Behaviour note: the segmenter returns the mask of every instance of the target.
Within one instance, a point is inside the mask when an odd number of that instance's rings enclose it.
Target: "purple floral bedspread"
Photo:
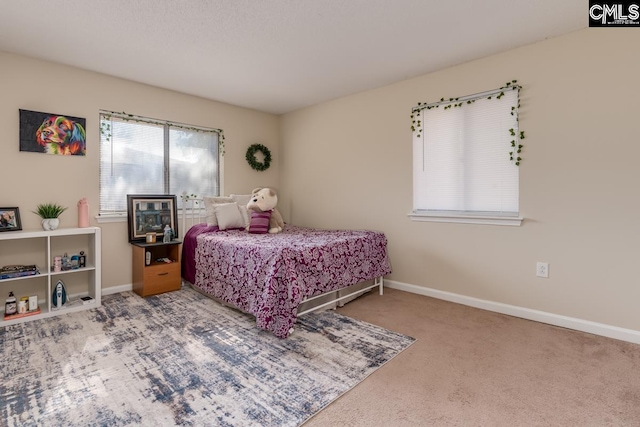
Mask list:
[[[202,291],[255,316],[258,327],[271,332],[278,337],[285,338],[296,321],[298,305],[304,298],[343,288],[364,281],[389,274],[391,269],[386,250],[387,240],[383,233],[371,231],[346,231],[313,229],[287,225],[283,232],[276,234],[249,234],[243,230],[220,231],[202,226],[193,228],[185,235],[183,257],[184,269],[183,276]],[[194,258],[189,259],[189,245],[195,246]],[[194,276],[190,281],[189,264]]]

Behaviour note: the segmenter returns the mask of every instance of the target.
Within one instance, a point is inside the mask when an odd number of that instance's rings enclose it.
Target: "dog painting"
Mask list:
[[[86,156],[86,119],[65,115],[37,112],[20,109],[20,151],[37,152],[58,155],[71,155]]]

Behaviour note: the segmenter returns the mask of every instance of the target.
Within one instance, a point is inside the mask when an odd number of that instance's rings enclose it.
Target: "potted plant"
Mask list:
[[[67,208],[55,203],[45,203],[43,204],[39,204],[36,209],[36,210],[32,212],[43,218],[41,224],[44,230],[54,230],[58,228],[59,224],[59,217]]]

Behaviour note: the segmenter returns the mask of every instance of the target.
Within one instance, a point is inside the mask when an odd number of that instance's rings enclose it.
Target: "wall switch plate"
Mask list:
[[[536,271],[536,275],[537,277],[548,278],[549,276],[549,264],[545,262],[537,262]]]

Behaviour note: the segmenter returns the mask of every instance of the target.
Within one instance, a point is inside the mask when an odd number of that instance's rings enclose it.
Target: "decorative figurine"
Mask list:
[[[62,271],[62,257],[60,256],[56,256],[54,257],[53,270],[54,272],[58,272]]]
[[[171,242],[172,238],[172,234],[173,234],[172,230],[168,224],[164,228],[163,243],[167,243]]]

